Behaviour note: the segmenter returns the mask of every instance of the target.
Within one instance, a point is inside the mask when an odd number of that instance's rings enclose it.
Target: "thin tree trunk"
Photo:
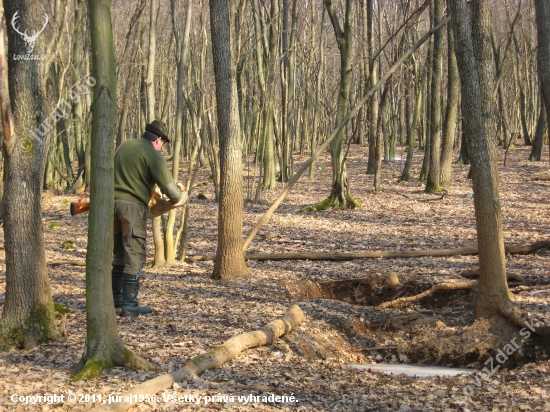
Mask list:
[[[340,124],[347,115],[349,104],[349,98],[352,76],[353,35],[352,22],[353,3],[352,0],[346,0],[345,7],[345,17],[343,30],[341,27],[331,0],[323,0],[334,29],[336,39],[340,52],[340,77],[336,119],[335,125]],[[344,156],[343,147],[345,131],[343,128],[331,143],[332,187],[328,200],[328,207],[339,209],[354,208],[359,206],[359,203],[354,200],[351,193]]]
[[[536,128],[535,136],[529,157],[529,161],[540,161],[541,159],[543,142],[547,129],[547,125],[546,110],[544,101],[541,98],[540,104],[540,108],[539,115]]]
[[[537,29],[537,35],[538,47],[537,52],[538,74],[540,83],[540,87],[546,110],[546,118],[547,122],[550,122],[550,72],[548,69],[550,66],[550,5],[547,1],[539,0],[535,0],[535,5]]]
[[[447,104],[444,121],[443,130],[443,136],[440,167],[441,169],[440,182],[440,186],[447,187],[451,185],[451,177],[453,150],[456,130],[456,124],[458,112],[458,107],[460,91],[460,81],[454,48],[454,37],[451,24],[447,33],[448,45],[448,71],[447,94]]]
[[[146,123],[150,123],[156,118],[155,109],[155,81],[154,77],[156,56],[157,19],[158,18],[159,0],[151,0],[150,7],[150,20],[149,43],[149,50],[147,66],[147,72],[145,80],[146,104]],[[159,216],[152,219],[153,240],[155,248],[154,263],[155,268],[166,264],[165,245],[163,237],[162,216]]]
[[[319,68],[317,76],[315,99],[313,119],[312,121],[313,125],[311,136],[311,153],[315,153],[318,140],[321,106],[321,90],[323,82],[325,69],[325,35],[326,31],[324,30],[325,10],[323,7],[322,13],[320,29],[319,61]],[[309,180],[314,180],[315,172],[315,162],[312,162],[309,169]],[[312,1],[312,9],[314,4]]]
[[[410,181],[410,171],[413,159],[414,153],[415,139],[423,105],[423,100],[425,77],[419,69],[419,65],[417,60],[415,60],[414,67],[416,83],[415,81],[415,87],[417,95],[412,122],[407,134],[407,139],[408,145],[406,162],[401,176],[401,180],[406,181]]]
[[[369,150],[367,168],[366,174],[374,174],[376,169],[376,139],[378,115],[378,95],[374,94],[372,97],[368,107],[369,119],[369,125],[368,138]],[[367,0],[367,37],[369,69],[369,76],[368,89],[372,88],[377,82],[377,67],[374,55],[374,0]]]
[[[118,334],[111,284],[111,270],[113,243],[114,171],[114,152],[113,143],[115,139],[116,119],[116,75],[111,23],[110,0],[88,0],[91,37],[92,63],[92,75],[96,82],[92,110],[92,175],[90,185],[90,199],[88,241],[86,260],[86,345],[81,359],[72,372],[76,374],[74,380],[89,379],[99,376],[103,370],[116,366],[126,366],[135,369],[159,370],[158,368],[127,348]]]
[[[186,21],[182,40],[176,34],[176,47],[181,50],[178,63],[177,74],[178,74],[177,81],[176,131],[174,141],[172,168],[173,181],[178,182],[179,178],[179,169],[183,136],[184,95],[183,94],[184,81],[187,53],[189,46],[190,31],[193,5],[193,1],[189,0],[186,15]],[[169,212],[164,235],[166,256],[166,264],[172,264],[176,262],[176,258],[177,244],[174,235],[174,227],[177,213],[177,209],[173,209]],[[171,1],[173,21],[173,29],[176,33],[176,20],[175,1]],[[184,225],[183,220],[179,224]]]

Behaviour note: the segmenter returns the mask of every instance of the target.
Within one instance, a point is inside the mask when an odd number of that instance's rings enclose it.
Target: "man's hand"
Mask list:
[[[187,191],[182,190],[182,196],[180,200],[176,203],[172,203],[173,207],[178,207],[183,205],[187,202],[188,198],[188,194]]]

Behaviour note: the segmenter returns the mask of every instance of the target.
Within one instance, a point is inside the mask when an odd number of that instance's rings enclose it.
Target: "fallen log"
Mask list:
[[[216,368],[235,357],[244,350],[273,343],[274,340],[296,328],[303,321],[304,316],[300,308],[296,305],[291,305],[283,316],[270,322],[263,329],[240,334],[228,340],[220,346],[206,353],[200,355],[186,362],[182,368],[176,371],[162,375],[141,384],[120,396],[123,401],[126,397],[130,402],[119,402],[94,408],[92,411],[124,411],[135,404],[132,400],[139,399],[139,396],[153,395],[160,391],[169,387],[176,382],[195,379],[201,373],[209,369]]]
[[[246,254],[245,260],[271,261],[294,260],[312,260],[335,261],[347,261],[359,259],[386,259],[405,258],[428,257],[445,257],[461,255],[477,255],[478,251],[477,246],[459,248],[445,249],[390,251],[352,252],[306,252],[262,254]],[[527,245],[505,245],[505,253],[513,255],[524,255],[533,253],[541,249],[550,248],[550,241],[540,241]],[[72,260],[70,261],[62,261],[47,263],[51,266],[64,265],[85,266],[85,260]],[[185,259],[186,262],[211,261],[215,260],[215,255],[190,256]]]
[[[67,265],[76,266],[85,266],[86,264],[85,260],[68,260],[66,261],[60,261],[52,262],[48,263],[48,265],[53,266]]]
[[[354,252],[308,252],[265,254],[247,254],[245,258],[249,260],[267,261],[268,260],[276,261],[285,260],[313,260],[336,261],[346,261],[358,259],[385,259],[404,258],[427,257],[444,257],[460,255],[478,255],[478,250],[477,246],[458,248],[448,249],[416,250],[392,251]],[[541,241],[528,245],[509,245],[505,246],[505,254],[529,254],[544,248],[550,248],[550,241]],[[187,262],[206,261],[214,260],[215,255],[206,255],[204,256],[191,256],[186,259]]]

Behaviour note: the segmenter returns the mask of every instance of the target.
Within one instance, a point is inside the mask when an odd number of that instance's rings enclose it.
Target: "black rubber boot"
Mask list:
[[[122,316],[137,316],[143,314],[150,313],[151,309],[149,305],[143,306],[139,306],[137,296],[139,289],[139,275],[132,275],[124,274],[123,281],[123,297]]]
[[[112,290],[115,308],[119,308],[123,306],[123,275],[124,265],[113,265],[112,272]]]

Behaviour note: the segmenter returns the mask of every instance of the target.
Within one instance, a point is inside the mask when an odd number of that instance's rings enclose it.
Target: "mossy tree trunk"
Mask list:
[[[28,0],[11,0],[4,5],[0,0],[0,106],[2,110],[4,162],[4,222],[6,278],[5,304],[0,323],[0,349],[7,350],[13,347],[29,349],[59,336],[55,328],[54,311],[46,264],[42,224],[41,191],[50,133],[45,132],[43,139],[33,139],[30,134],[46,120],[44,113],[51,113],[46,107],[46,94],[43,80],[44,60],[29,60],[9,59],[5,49],[4,20],[9,23],[17,11],[22,17],[27,30],[37,30],[42,27],[45,10],[40,2]],[[13,30],[7,30],[9,55],[26,54],[26,47],[22,37]],[[43,56],[49,32],[45,31],[38,36],[32,54]]]
[[[347,114],[349,106],[349,99],[352,77],[353,32],[352,23],[353,19],[352,16],[353,2],[350,0],[346,0],[345,7],[345,16],[344,27],[342,29],[331,0],[324,0],[325,7],[330,18],[335,34],[340,53],[340,77],[336,119],[335,124],[338,125],[343,121]],[[354,208],[360,205],[352,198],[344,157],[343,142],[344,144],[345,129],[343,128],[338,134],[331,144],[332,182],[332,189],[328,200],[332,208]]]
[[[157,369],[155,366],[126,348],[118,333],[111,283],[111,270],[113,243],[114,185],[114,151],[116,115],[116,76],[111,21],[110,0],[88,0],[91,40],[92,76],[96,81],[93,94],[92,113],[91,169],[88,244],[86,259],[86,318],[87,328],[86,345],[82,358],[73,370],[76,375],[75,380],[93,378],[99,376],[103,370],[115,366],[126,366],[137,369]]]
[[[218,242],[213,274],[213,279],[228,280],[249,275],[246,265],[242,243],[242,211],[243,207],[242,186],[242,159],[240,135],[239,115],[237,106],[238,102],[235,67],[233,63],[231,43],[231,27],[227,0],[210,0],[212,48],[216,88],[216,97],[220,152],[220,170],[221,174],[218,216]]]

